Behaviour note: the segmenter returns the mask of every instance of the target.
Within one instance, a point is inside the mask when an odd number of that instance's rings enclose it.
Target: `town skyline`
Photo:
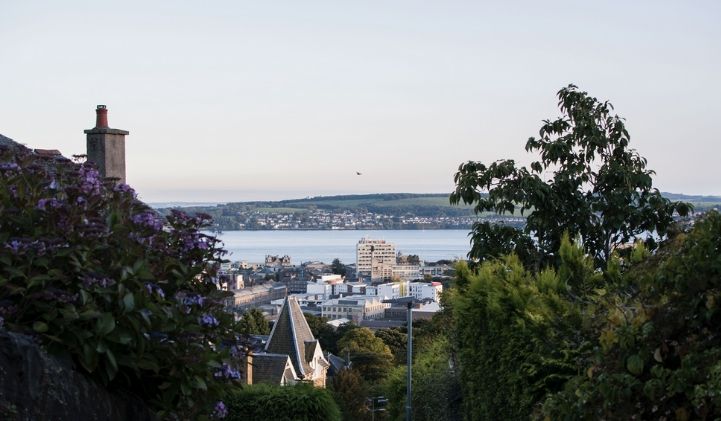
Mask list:
[[[0,133],[34,148],[58,149],[66,156],[85,153],[83,130],[93,127],[95,105],[108,105],[110,127],[127,131],[127,179],[144,201],[224,202],[285,199],[342,194],[452,192],[454,172],[463,161],[511,158],[525,165],[533,158],[522,150],[527,137],[536,135],[543,119],[559,116],[554,93],[569,83],[615,105],[617,114],[626,118],[632,144],[656,172],[654,187],[671,193],[720,195],[721,166],[717,166],[721,129],[714,120],[721,112],[717,98],[721,92],[721,30],[715,20],[721,6],[709,1],[689,4],[647,2],[599,4],[562,2],[497,5],[455,2],[439,7],[419,7],[413,3],[346,5],[319,2],[271,5],[216,2],[208,6],[151,4],[7,3],[0,18],[1,87],[5,101],[0,102]]]

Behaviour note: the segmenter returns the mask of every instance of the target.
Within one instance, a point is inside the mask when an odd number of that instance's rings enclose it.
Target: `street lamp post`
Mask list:
[[[383,303],[399,304],[405,304],[407,307],[407,329],[408,333],[407,350],[407,386],[406,409],[406,421],[412,421],[412,346],[413,342],[412,337],[412,310],[414,304],[426,302],[411,296],[407,296],[393,299],[387,299],[383,300]]]
[[[413,344],[412,337],[412,314],[413,302],[410,300],[407,304],[407,327],[408,335],[407,358],[407,392],[406,415],[406,421],[412,421],[412,348]]]

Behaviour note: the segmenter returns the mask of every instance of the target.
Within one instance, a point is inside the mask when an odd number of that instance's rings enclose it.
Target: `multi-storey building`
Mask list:
[[[342,293],[346,292],[347,288],[341,275],[329,274],[325,274],[313,282],[308,282],[306,290],[307,294],[316,294],[323,295],[327,298],[339,295]]]
[[[267,304],[274,300],[285,298],[287,295],[287,289],[285,285],[273,283],[267,283],[267,284],[236,290],[233,295],[226,300],[226,304],[230,311],[242,312],[250,308],[259,306],[263,304]]]
[[[420,266],[417,264],[398,264],[393,267],[393,278],[395,278],[407,281],[411,281],[416,280],[421,278],[420,271]]]
[[[403,296],[407,295],[408,287],[408,282],[404,281],[398,282],[387,283],[371,286],[366,287],[366,296],[377,296],[380,300],[387,299],[392,299],[399,298]]]
[[[393,274],[393,269],[396,264],[396,256],[395,245],[384,240],[375,240],[367,238],[362,238],[358,243],[356,249],[356,270],[358,277],[365,276],[370,276],[371,281],[387,280],[392,278]]]
[[[282,256],[272,255],[266,255],[265,260],[265,265],[268,267],[286,267],[291,266],[291,260],[290,256],[286,255]]]
[[[441,294],[443,290],[443,285],[439,282],[423,283],[425,282],[412,282],[408,284],[409,290],[409,295],[414,297],[418,299],[430,299],[436,302],[439,302]]]
[[[328,300],[322,304],[322,316],[332,320],[344,318],[358,323],[363,320],[383,318],[385,309],[388,305],[383,303],[380,297],[366,297],[350,297]]]

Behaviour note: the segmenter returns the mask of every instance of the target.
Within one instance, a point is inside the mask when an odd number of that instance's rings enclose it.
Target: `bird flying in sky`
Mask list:
[[[357,171],[356,170],[356,174],[360,176],[361,174],[362,176],[362,173]]]

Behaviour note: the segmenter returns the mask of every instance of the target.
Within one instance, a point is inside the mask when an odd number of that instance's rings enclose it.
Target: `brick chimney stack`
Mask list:
[[[108,128],[107,109],[106,105],[97,105],[96,112],[96,128]]]
[[[126,183],[125,156],[125,137],[130,132],[123,130],[109,128],[107,114],[108,111],[106,105],[97,105],[96,112],[96,127],[84,131],[87,136],[87,160],[96,164],[100,173],[103,177],[116,179],[120,183]]]

